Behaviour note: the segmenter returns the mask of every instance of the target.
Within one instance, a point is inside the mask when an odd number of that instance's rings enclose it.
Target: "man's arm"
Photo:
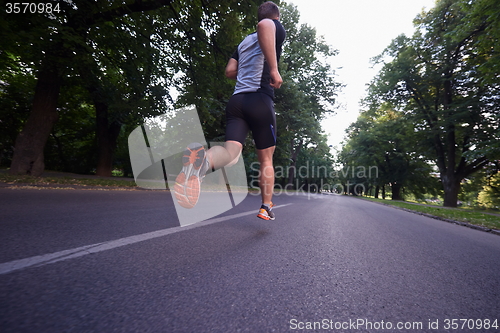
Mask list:
[[[259,44],[261,48],[265,58],[270,68],[270,72],[271,80],[270,85],[274,88],[280,88],[282,81],[281,75],[279,74],[278,67],[276,51],[276,27],[274,22],[270,19],[263,19],[258,23],[257,27],[257,31]]]
[[[237,79],[238,67],[238,62],[236,59],[232,58],[230,58],[226,67],[225,72],[226,77],[230,78],[231,79]]]

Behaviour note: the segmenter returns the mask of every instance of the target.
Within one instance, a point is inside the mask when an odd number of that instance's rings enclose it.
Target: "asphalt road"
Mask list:
[[[174,212],[172,200],[167,192],[141,191],[49,190],[0,188],[0,332],[313,332],[500,332],[500,236],[439,221],[355,198],[331,195],[283,195],[275,197],[277,219],[271,222],[255,218],[260,198],[251,195],[235,208],[210,221],[181,228]]]

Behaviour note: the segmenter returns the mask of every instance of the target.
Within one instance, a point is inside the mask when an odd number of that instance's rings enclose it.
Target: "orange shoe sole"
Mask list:
[[[176,179],[176,182],[174,186],[174,194],[180,206],[189,209],[193,208],[197,203],[199,199],[201,190],[201,168],[205,160],[205,150],[203,146],[195,143],[187,147],[182,158],[183,167]]]

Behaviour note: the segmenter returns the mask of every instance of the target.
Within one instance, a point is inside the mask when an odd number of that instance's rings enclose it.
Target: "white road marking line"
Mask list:
[[[57,262],[71,259],[120,247],[148,240],[179,232],[233,219],[253,214],[255,214],[255,211],[241,213],[207,220],[182,227],[175,227],[137,235],[127,237],[119,239],[80,247],[61,251],[12,261],[0,264],[0,275],[34,266],[38,267]],[[274,209],[284,207],[292,203],[272,207]]]

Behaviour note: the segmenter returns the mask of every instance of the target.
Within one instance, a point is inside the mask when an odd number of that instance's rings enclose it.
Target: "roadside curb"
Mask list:
[[[365,198],[358,198],[360,199],[378,204],[390,207],[408,212],[427,217],[454,224],[485,232],[486,232],[500,236],[500,230],[493,229],[464,222],[449,219],[437,216],[431,214],[425,213],[420,212],[409,209],[396,206],[379,202],[363,199]]]

